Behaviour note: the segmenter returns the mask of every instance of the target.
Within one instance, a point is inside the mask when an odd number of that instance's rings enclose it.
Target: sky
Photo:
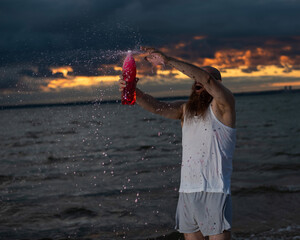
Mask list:
[[[187,0],[183,1],[175,0],[126,0],[0,0],[0,105],[10,105],[69,102],[119,99],[118,81],[122,68],[122,63],[128,50],[132,50],[137,64],[137,76],[140,80],[138,84],[139,88],[156,97],[189,95],[193,81],[178,71],[167,66],[153,67],[143,59],[145,54],[139,51],[139,46],[152,46],[171,56],[200,67],[209,65],[217,68],[221,71],[224,85],[234,93],[283,89],[286,85],[296,89],[300,88],[300,1],[296,0]]]

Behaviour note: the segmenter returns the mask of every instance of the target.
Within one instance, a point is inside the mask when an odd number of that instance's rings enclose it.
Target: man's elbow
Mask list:
[[[235,100],[234,95],[230,92],[231,93],[227,95],[226,98],[225,102],[227,106],[231,109],[234,109],[235,107]]]

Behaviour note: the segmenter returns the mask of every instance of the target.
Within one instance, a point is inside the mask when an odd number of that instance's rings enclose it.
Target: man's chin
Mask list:
[[[195,94],[199,96],[205,91],[205,89],[201,89],[199,90],[195,90]]]

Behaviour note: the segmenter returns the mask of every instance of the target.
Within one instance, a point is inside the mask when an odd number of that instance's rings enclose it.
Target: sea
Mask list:
[[[184,239],[174,228],[180,178],[181,154],[181,128],[180,121],[166,119],[148,112],[137,105],[131,106],[121,105],[120,101],[80,105],[48,106],[13,108],[3,108],[0,112],[0,239],[7,240],[91,240],[126,239],[133,240]],[[236,95],[237,121],[237,143],[233,161],[232,188],[233,214],[232,239],[240,240],[253,239],[300,239],[300,95],[299,91],[288,92]]]

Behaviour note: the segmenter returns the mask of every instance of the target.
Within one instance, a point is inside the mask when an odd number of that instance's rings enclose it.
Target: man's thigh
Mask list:
[[[208,237],[204,237],[202,233],[199,230],[198,232],[192,233],[184,233],[185,240],[231,240],[231,232],[229,231],[224,231],[222,234],[214,235]]]
[[[209,236],[209,240],[230,240],[231,238],[231,232],[229,231],[225,231],[221,234]]]
[[[199,230],[198,232],[190,233],[184,233],[184,236],[185,240],[205,240],[206,238],[205,239],[203,235]]]

